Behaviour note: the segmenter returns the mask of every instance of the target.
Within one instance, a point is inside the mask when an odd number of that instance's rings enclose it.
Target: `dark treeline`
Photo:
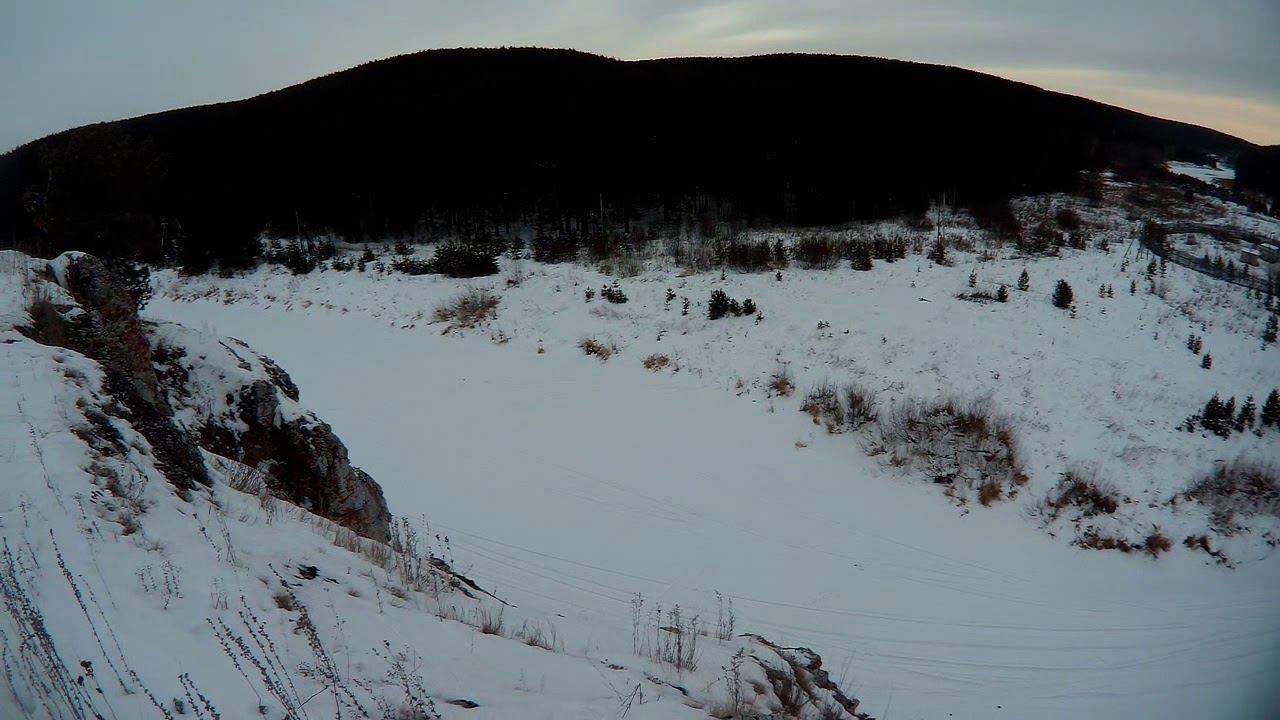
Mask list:
[[[0,156],[0,238],[51,253],[72,247],[106,255],[137,254],[153,262],[177,246],[188,269],[250,264],[263,229],[282,235],[330,232],[352,241],[410,237],[494,238],[524,227],[545,235],[621,235],[645,224],[695,219],[708,223],[819,225],[923,211],[939,195],[968,208],[996,205],[1013,194],[1071,189],[1083,168],[1143,168],[1171,158],[1202,160],[1211,154],[1233,158],[1254,146],[1230,136],[960,69],[858,57],[800,55],[623,62],[568,50],[433,50],[372,63],[248,100],[179,110],[59,133]]]
[[[1280,145],[1260,147],[1252,147],[1242,150],[1237,160],[1236,169],[1236,178],[1238,183],[1258,191],[1269,198],[1274,212],[1280,212]]]

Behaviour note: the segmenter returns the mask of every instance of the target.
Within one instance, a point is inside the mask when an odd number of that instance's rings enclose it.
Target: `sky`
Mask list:
[[[248,97],[372,60],[430,48],[518,46],[571,47],[623,59],[702,55],[735,56],[777,52],[823,52],[868,55],[962,66],[1164,117],[1205,125],[1261,144],[1280,144],[1280,0],[739,0],[676,2],[668,0],[360,0],[215,0],[0,0],[0,151],[69,127],[186,106]]]

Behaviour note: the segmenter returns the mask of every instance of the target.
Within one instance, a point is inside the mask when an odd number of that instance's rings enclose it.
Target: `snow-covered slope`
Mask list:
[[[602,648],[626,646],[633,597],[713,614],[716,591],[735,602],[740,626],[820,651],[875,713],[927,717],[1270,717],[1280,705],[1271,677],[1280,662],[1275,515],[1236,516],[1231,523],[1180,493],[1229,462],[1275,463],[1280,457],[1277,431],[1216,436],[1177,428],[1214,393],[1259,402],[1280,383],[1279,350],[1260,341],[1267,315],[1245,291],[1172,264],[1150,276],[1133,243],[1138,224],[1113,211],[1079,208],[1090,227],[1089,249],[1036,258],[983,242],[982,233],[957,216],[947,230],[977,244],[944,268],[916,254],[867,272],[784,269],[781,274],[690,273],[659,265],[617,282],[629,302],[608,304],[597,291],[615,279],[582,267],[504,260],[504,275],[476,280],[328,271],[299,276],[267,269],[230,279],[162,277],[150,313],[242,338],[286,364],[387,492],[391,505],[446,534],[457,566],[525,609],[563,620],[565,637]],[[989,505],[929,482],[928,463],[884,451],[873,426],[830,433],[799,410],[806,392],[825,381],[870,389],[883,412],[942,397],[984,402],[1011,427],[1027,484],[1006,486]],[[500,295],[495,318],[467,331],[432,322],[435,308],[468,288]],[[1067,472],[1113,490],[1115,512],[1090,513],[1081,504],[1050,512]],[[711,289],[757,302],[760,317],[706,319]],[[1080,549],[1093,538],[1121,539],[1141,549],[1128,554]],[[1075,311],[1054,308],[1049,299],[1059,278],[1075,288]],[[956,295],[1008,286],[1009,303],[973,302]],[[1157,560],[1140,548],[1158,533],[1175,546]],[[614,351],[604,363],[579,349],[586,338]],[[1233,568],[1183,540],[1202,536]],[[770,386],[781,373],[797,387],[790,397]],[[656,354],[668,361],[652,373],[641,363]],[[1200,356],[1185,347],[1191,333],[1203,338]],[[1025,268],[1030,288],[1016,289]]]
[[[814,655],[736,633],[692,635],[688,616],[638,614],[627,646],[592,639],[631,628],[583,622],[570,635],[559,627],[569,621],[530,613],[449,569],[447,542],[411,521],[394,524],[387,545],[277,498],[270,478],[230,459],[201,450],[207,482],[176,486],[160,467],[155,447],[134,423],[140,415],[111,394],[110,368],[54,342],[58,329],[96,312],[68,292],[65,273],[79,258],[64,256],[51,264],[6,252],[0,255],[0,439],[0,598],[1,718],[465,717],[470,718],[588,717],[695,718],[729,711],[735,702],[761,710],[791,708],[804,717],[848,717],[857,704],[834,687]],[[264,360],[244,347],[192,330],[169,326],[150,330],[171,349],[180,347],[194,376],[187,401],[218,379],[234,394],[237,372],[265,371]],[[190,424],[221,415],[207,408],[194,415],[179,411],[170,438],[197,438]],[[274,421],[315,420],[302,406],[287,405]],[[240,361],[216,367],[230,347],[239,348]],[[683,651],[683,664],[661,659]]]

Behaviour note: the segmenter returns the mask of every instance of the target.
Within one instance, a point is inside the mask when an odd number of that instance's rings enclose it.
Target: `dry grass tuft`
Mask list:
[[[1173,542],[1157,528],[1143,541],[1143,549],[1155,559],[1161,554],[1170,550],[1173,546]]]
[[[1109,484],[1097,478],[1096,471],[1083,467],[1072,467],[1065,472],[1055,488],[1044,500],[1043,506],[1047,519],[1051,522],[1057,519],[1065,510],[1074,509],[1079,517],[1094,517],[1100,515],[1111,515],[1117,511],[1122,500],[1117,490]]]
[[[505,627],[504,616],[504,608],[499,608],[496,610],[483,606],[479,606],[476,611],[476,625],[482,634],[502,636]]]
[[[1125,553],[1131,552],[1135,549],[1132,543],[1125,539],[1109,535],[1104,535],[1095,529],[1091,528],[1081,535],[1075,542],[1077,546],[1088,549],[1101,550],[1118,550]]]
[[[1002,498],[1003,492],[1002,486],[997,482],[993,480],[987,480],[979,487],[979,501],[984,506],[988,506]]]
[[[605,345],[594,338],[590,337],[583,337],[579,343],[579,347],[588,355],[597,357],[602,361],[607,361],[617,349]]]
[[[655,353],[645,358],[642,362],[645,369],[656,372],[665,368],[670,364],[670,360],[668,356]]]
[[[1019,453],[1011,425],[983,401],[963,402],[951,399],[907,402],[896,406],[887,418],[880,417],[879,428],[883,445],[891,454],[889,463],[900,466],[911,464],[920,466],[934,482],[948,486],[947,494],[963,504],[971,493],[977,492],[979,501],[987,504],[1002,497],[1012,499],[1028,479],[1021,466]]]
[[[1236,516],[1252,517],[1257,516],[1280,517],[1280,476],[1272,464],[1245,459],[1238,459],[1216,468],[1213,473],[1194,483],[1181,494],[1181,499],[1198,501],[1210,509],[1214,527],[1217,532],[1228,535],[1238,531],[1235,521]]]
[[[789,397],[793,394],[795,389],[794,380],[788,368],[784,366],[780,366],[771,376],[768,387],[772,395],[782,397]]]
[[[835,433],[858,428],[877,419],[874,394],[865,388],[856,384],[847,384],[839,388],[829,383],[824,383],[813,388],[802,403],[800,409],[810,415],[815,425],[825,425],[829,433]]]
[[[472,328],[496,316],[496,309],[500,301],[499,297],[486,290],[480,289],[471,289],[462,292],[450,300],[438,305],[433,312],[433,321],[450,323],[446,330],[457,328]]]

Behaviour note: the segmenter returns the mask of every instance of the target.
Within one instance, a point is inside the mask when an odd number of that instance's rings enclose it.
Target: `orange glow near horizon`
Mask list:
[[[1186,92],[1145,86],[1136,80],[1120,74],[1090,69],[1060,68],[976,67],[975,70],[1034,85],[1050,90],[1075,95],[1159,117],[1206,127],[1230,134],[1260,145],[1280,145],[1280,106],[1245,97]]]

